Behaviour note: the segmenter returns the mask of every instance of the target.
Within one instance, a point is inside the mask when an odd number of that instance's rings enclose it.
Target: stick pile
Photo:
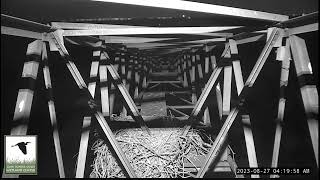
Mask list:
[[[190,159],[192,157],[193,159],[199,156],[207,154],[212,146],[213,142],[209,137],[197,130],[190,130],[186,137],[181,136],[182,128],[151,128],[151,137],[140,129],[137,128],[133,129],[121,129],[114,133],[119,144],[129,161],[133,169],[139,178],[175,178],[190,177],[192,176],[191,172],[184,167],[185,163],[188,162],[192,164],[196,167]],[[112,178],[116,177],[121,178],[126,177],[125,173],[119,166],[117,161],[109,149],[106,143],[101,139],[99,139],[91,146],[95,156],[92,166],[92,171],[89,178]],[[204,142],[200,135],[200,134],[207,139],[208,143]]]

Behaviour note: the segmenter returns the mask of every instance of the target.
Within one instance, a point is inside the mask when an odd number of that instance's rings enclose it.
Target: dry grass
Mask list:
[[[121,148],[125,154],[137,176],[141,178],[172,178],[191,177],[192,175],[188,170],[184,168],[185,162],[193,163],[190,159],[190,157],[195,158],[208,153],[213,143],[210,137],[209,139],[209,143],[204,142],[200,135],[202,133],[197,130],[190,130],[186,137],[181,136],[182,128],[151,128],[151,137],[140,129],[136,128],[137,129],[122,129],[115,132],[115,136]],[[91,167],[92,167],[92,171],[90,175],[91,178],[102,178],[125,177],[126,176],[122,169],[118,166],[118,163],[102,139],[98,139],[92,147],[95,157]]]

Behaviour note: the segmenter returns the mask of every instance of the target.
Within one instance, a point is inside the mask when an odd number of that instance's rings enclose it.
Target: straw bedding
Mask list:
[[[192,164],[191,158],[197,158],[197,157],[208,153],[213,143],[212,139],[198,130],[190,130],[186,137],[181,136],[182,128],[151,128],[151,137],[145,132],[138,128],[133,129],[123,129],[117,130],[114,134],[120,146],[130,163],[137,176],[141,178],[173,178],[190,177],[193,175],[184,166],[186,161]],[[91,148],[94,153],[95,157],[91,166],[92,167],[92,171],[90,175],[91,178],[104,178],[125,177],[127,176],[124,171],[119,166],[117,161],[109,149],[106,143],[101,139],[97,139]]]

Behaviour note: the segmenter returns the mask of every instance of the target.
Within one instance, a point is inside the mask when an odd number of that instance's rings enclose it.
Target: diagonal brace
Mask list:
[[[137,176],[133,170],[133,169],[125,155],[121,149],[110,128],[106,121],[101,112],[97,110],[94,106],[90,106],[96,118],[108,139],[113,149],[119,158],[128,175],[133,178]],[[58,49],[60,54],[65,61],[69,70],[80,89],[85,91],[90,99],[90,100],[94,102],[93,98],[90,93],[85,82],[84,81],[80,73],[75,65],[71,60],[69,54],[58,36],[57,31],[49,34]]]

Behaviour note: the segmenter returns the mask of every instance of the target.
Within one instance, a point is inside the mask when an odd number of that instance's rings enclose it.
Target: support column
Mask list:
[[[183,55],[183,87],[186,87],[184,88],[188,87],[187,71],[187,55]]]
[[[15,109],[13,120],[13,126],[11,130],[11,135],[26,135],[27,133],[29,119],[33,97],[35,87],[35,83],[37,78],[38,73],[38,69],[41,56],[41,52],[43,44],[41,40],[36,40],[28,45],[27,51],[26,56],[27,54],[27,60],[24,64],[22,75],[22,80],[24,87],[19,90],[17,99]]]
[[[243,113],[242,111],[241,119],[242,121],[244,134],[246,145],[249,167],[258,167],[257,159],[256,154],[254,142],[253,135],[251,127],[250,116],[244,111]],[[231,39],[230,38],[229,42],[231,54],[232,62],[234,73],[236,83],[237,93],[239,96],[244,86],[242,72],[238,52],[237,44],[235,40]],[[252,178],[258,178],[261,176],[257,175],[251,175]]]
[[[100,57],[99,75],[100,83],[101,100],[102,112],[103,116],[107,118],[109,121],[110,117],[110,113],[109,96],[109,91],[108,86],[110,79],[108,78],[107,65],[106,65],[110,60],[106,53],[102,53],[101,52]],[[91,95],[94,97],[94,94]]]
[[[229,64],[225,66],[224,68],[224,72],[223,89],[223,106],[222,108],[223,116],[228,116],[230,111],[231,93],[231,86],[232,74],[231,57],[230,51],[228,51],[228,52],[222,60],[222,61],[226,61],[225,63]],[[224,117],[223,120],[225,119]]]
[[[77,164],[76,169],[76,178],[84,178],[86,159],[87,155],[87,151],[89,138],[91,121],[91,116],[85,116],[83,119],[82,129],[80,142],[79,149]],[[90,76],[90,80],[88,84],[88,89],[90,93],[93,98],[95,97],[96,83],[98,79],[98,75],[99,63],[101,52],[98,50],[94,51],[93,52],[93,58],[91,63]],[[103,94],[102,92],[105,85],[101,82],[101,94]],[[104,103],[101,96],[101,102],[103,108],[103,104]]]
[[[125,58],[127,58],[125,53],[121,52],[120,64],[121,68],[121,74],[122,82],[127,89],[126,71],[126,65],[127,61],[126,63],[127,59]],[[127,111],[124,105],[122,108],[121,115],[124,117],[128,116],[127,115]],[[124,48],[121,49],[124,50]]]
[[[319,159],[318,152],[318,107],[319,109],[318,100],[318,94],[316,85],[314,81],[313,75],[312,68],[305,41],[297,36],[293,35],[289,37],[291,49],[295,66],[296,72],[298,77],[298,81],[300,85],[300,89],[303,102],[307,118],[308,125],[312,143],[316,162],[319,168],[318,161],[318,157]]]
[[[199,76],[202,75],[202,81],[204,81],[207,79],[203,77],[207,77],[209,73],[209,49],[207,45],[205,47],[205,55],[204,62],[205,60],[204,65],[205,65],[204,68],[205,72],[204,70],[204,76],[202,73],[202,68],[200,63],[201,73],[199,71]],[[209,126],[210,128],[211,124],[211,120],[210,116],[209,109],[207,106],[204,111],[203,120],[205,126]],[[200,91],[203,91],[203,87],[202,90]]]
[[[147,87],[147,80],[148,70],[146,64],[146,57],[144,57],[143,56],[142,61],[143,66],[142,64],[142,70],[143,78],[142,85],[143,91],[145,91]]]
[[[115,99],[116,89],[114,85],[115,84],[110,83],[110,95],[109,99],[110,105],[110,115],[112,115],[113,114],[115,105],[114,106],[115,102]],[[118,71],[120,60],[120,53],[117,52],[116,54],[115,52],[114,63],[113,65],[115,69],[118,73]]]
[[[182,58],[179,54],[177,66],[178,70],[178,76],[179,82],[180,80],[183,84],[183,79],[182,72],[183,74],[182,67]]]
[[[126,87],[129,92],[130,96],[133,97],[133,94],[131,93],[132,91],[130,89],[132,86],[133,85],[132,82],[133,66],[133,56],[129,56],[128,68],[127,68],[128,70],[126,71],[128,71],[126,79],[127,79],[127,87]]]
[[[222,105],[223,107],[222,98],[222,94],[220,86],[220,83],[218,82],[215,88],[216,96],[217,100],[217,104],[219,115],[220,120],[222,120]],[[210,59],[211,61],[212,72],[215,68],[217,68],[217,63],[216,58],[213,54]]]
[[[289,71],[290,65],[291,56],[290,49],[290,43],[288,39],[286,41],[286,46],[279,47],[277,50],[277,59],[275,60],[280,60],[282,64],[281,70],[280,83],[280,94],[278,106],[278,113],[276,121],[276,129],[274,143],[271,167],[274,168],[278,167],[278,161],[279,153],[281,138],[283,121],[285,108],[286,99],[285,96],[285,90],[288,84]],[[278,175],[270,175],[270,178],[274,178],[279,177]]]
[[[196,62],[198,74],[199,82],[201,89],[202,87],[202,82],[204,77],[202,67],[201,58],[200,54],[196,54]]]
[[[139,82],[139,93],[138,98],[139,100],[142,99],[143,93],[144,93],[143,82],[144,75],[143,72],[143,67],[142,62],[143,64],[142,57],[141,58],[142,54],[140,53],[139,52],[138,59],[138,66]]]
[[[49,67],[47,51],[45,42],[43,42],[42,51],[43,70],[44,79],[45,83],[45,86],[47,90],[48,101],[48,105],[51,123],[53,130],[53,137],[55,149],[56,158],[58,167],[59,175],[60,178],[65,178],[64,166],[63,161],[60,141],[58,128],[56,116],[55,106],[53,97],[53,93],[51,80]]]
[[[28,45],[26,55],[27,60],[25,61],[22,72],[22,87],[19,89],[17,98],[11,130],[10,135],[27,135],[28,126],[29,120],[32,104],[35,87],[38,73],[39,64],[41,60],[41,55],[43,46],[43,42],[40,40],[36,40],[29,44]],[[17,178],[20,176],[16,174],[6,174],[4,168],[2,176],[4,178]]]
[[[228,46],[230,45],[226,44],[225,49],[224,56],[220,61],[225,64],[227,64],[224,68],[223,92],[222,107],[222,119],[220,119],[222,122],[223,123],[229,114],[230,113],[231,93],[231,84],[232,76],[231,55],[231,51]],[[224,148],[220,150],[223,150],[224,152],[222,155],[222,159],[224,159],[228,160],[228,156],[230,153],[230,152],[229,148]],[[230,157],[228,162],[232,163],[231,164],[230,167],[233,167],[235,163],[234,161],[230,161]],[[225,139],[226,143],[228,138],[226,135]]]
[[[135,86],[134,95],[134,99],[137,100],[139,95],[139,85],[140,79],[138,63],[138,57],[136,56],[134,56],[134,72]]]
[[[197,101],[196,88],[195,84],[196,84],[195,80],[196,74],[195,70],[196,70],[195,68],[196,64],[195,62],[196,56],[194,52],[191,56],[190,66],[191,67],[189,71],[190,71],[190,74],[191,88],[192,93],[191,100],[194,105]]]

